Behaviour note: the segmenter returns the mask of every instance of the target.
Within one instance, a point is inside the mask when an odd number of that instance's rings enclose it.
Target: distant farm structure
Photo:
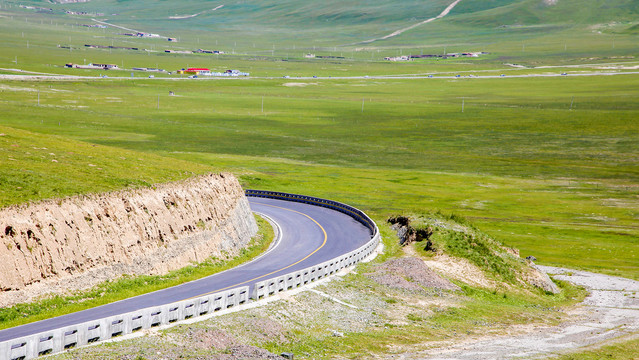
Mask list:
[[[68,63],[64,66],[68,68],[83,69],[90,69],[111,70],[115,70],[119,69],[118,65],[114,64],[107,64],[91,63],[87,65],[83,65],[70,63]]]
[[[127,47],[115,46],[107,45],[109,46],[103,45],[97,45],[89,44],[85,44],[84,46],[89,48],[108,49],[115,49],[134,50],[136,51],[140,49],[136,47]]]
[[[196,49],[198,50],[194,50],[193,53],[197,53],[212,54],[224,54],[224,52],[219,50],[212,50]]]
[[[226,53],[224,51],[216,50],[209,50],[199,49],[191,51],[189,50],[175,50],[168,49],[164,50],[165,53],[178,54],[222,54]]]
[[[207,68],[184,68],[177,71],[177,74],[186,74],[198,76],[204,76],[227,77],[249,76],[250,74],[246,72],[242,72],[238,70],[227,70],[223,72],[214,72]]]
[[[434,54],[407,55],[392,57],[385,57],[384,60],[389,61],[411,61],[412,59],[431,58],[438,58],[445,59],[449,58],[470,57],[478,57],[482,55],[486,55],[490,53],[487,52],[463,52],[459,53]]]
[[[133,67],[132,70],[136,71],[155,72],[166,72],[166,70],[158,68],[139,67]]]
[[[159,38],[160,36],[159,34],[151,33],[140,32],[137,32],[133,33],[126,33],[120,34],[126,36],[138,37],[142,37]]]
[[[86,27],[95,28],[99,28],[106,29],[107,27],[107,26],[100,24],[82,24],[82,26]]]

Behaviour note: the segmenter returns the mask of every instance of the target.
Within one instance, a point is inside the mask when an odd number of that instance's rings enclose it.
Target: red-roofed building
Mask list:
[[[183,72],[186,74],[201,75],[205,75],[210,73],[210,69],[206,68],[188,68]]]

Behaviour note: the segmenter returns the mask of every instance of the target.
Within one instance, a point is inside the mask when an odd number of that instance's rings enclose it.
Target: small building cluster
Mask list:
[[[224,51],[216,50],[210,50],[198,49],[193,51],[185,50],[172,50],[168,49],[163,51],[166,53],[177,54],[222,54],[226,53]]]
[[[86,27],[95,28],[99,28],[106,29],[107,27],[106,25],[98,24],[82,24],[82,26]]]
[[[176,71],[177,74],[185,74],[195,76],[231,77],[250,76],[249,72],[242,72],[238,70],[232,69],[221,72],[213,71],[208,68],[202,68],[190,67]],[[72,63],[68,63],[64,65],[66,68],[81,69],[108,70],[120,70],[117,64],[113,64],[91,63],[87,65],[76,64]],[[148,67],[134,67],[130,70],[136,71],[153,72],[167,72],[164,69]],[[171,72],[167,73],[171,75]],[[149,77],[153,77],[151,74]]]
[[[161,36],[158,34],[141,32],[138,32],[134,33],[126,33],[120,34],[125,36],[140,37],[145,37],[156,38]]]
[[[85,69],[92,69],[111,70],[115,70],[119,69],[118,65],[114,64],[105,64],[91,63],[87,65],[83,65],[70,63],[68,63],[64,66],[68,68]]]
[[[91,16],[95,16],[99,17],[104,16],[104,13],[95,13],[91,12],[79,11],[65,10],[65,13],[71,15]]]
[[[177,74],[186,74],[198,76],[211,76],[230,77],[245,76],[249,76],[250,74],[245,72],[241,72],[238,70],[227,70],[224,72],[214,72],[207,68],[190,68],[184,69],[184,68],[177,71]]]
[[[197,53],[212,54],[224,54],[224,52],[219,50],[212,50],[196,49],[198,50],[194,50],[193,53]]]
[[[410,61],[411,59],[409,55],[402,55],[404,56],[390,57],[385,57],[384,60],[389,61]]]
[[[440,58],[445,59],[449,58],[470,57],[479,57],[480,55],[484,55],[489,54],[486,52],[464,52],[460,53],[433,54],[408,55],[399,56],[393,57],[385,57],[384,60],[389,61],[411,61],[412,59],[427,58]]]
[[[166,72],[166,70],[157,68],[139,67],[135,67],[131,69],[135,71],[156,72]]]
[[[83,46],[90,48],[109,49],[115,49],[134,50],[139,50],[139,48],[135,47],[126,47],[107,45],[109,46],[101,45],[86,44]]]

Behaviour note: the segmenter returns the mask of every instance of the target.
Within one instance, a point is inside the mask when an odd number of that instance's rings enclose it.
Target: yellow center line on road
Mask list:
[[[310,216],[304,213],[298,211],[285,208],[277,206],[260,203],[262,205],[267,206],[297,213],[306,217],[312,221],[322,230],[324,237],[323,243],[319,247],[303,258],[296,262],[284,267],[263,275],[223,288],[212,291],[188,298],[183,300],[187,300],[212,294],[216,292],[222,291],[242,285],[265,277],[286,269],[298,264],[307,259],[321,249],[326,244],[327,240],[327,234],[324,228],[314,219]]]

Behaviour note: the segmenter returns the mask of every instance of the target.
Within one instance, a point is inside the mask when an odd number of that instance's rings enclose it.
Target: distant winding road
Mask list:
[[[231,288],[248,285],[252,288],[255,282],[271,278],[321,263],[353,250],[363,245],[371,239],[370,231],[351,217],[340,212],[321,207],[300,203],[264,198],[249,198],[252,210],[266,215],[278,224],[280,232],[280,238],[278,244],[264,255],[244,265],[205,278],[162,290],[79,312],[0,331],[0,342],[49,330],[154,306],[166,304]]]

